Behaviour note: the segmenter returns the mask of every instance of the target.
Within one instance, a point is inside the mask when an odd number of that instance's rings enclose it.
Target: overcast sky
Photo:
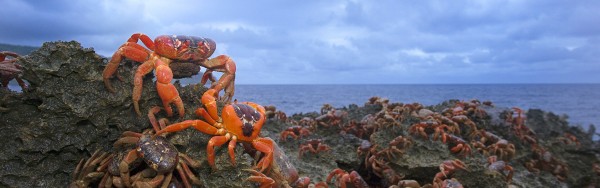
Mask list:
[[[2,7],[0,14],[0,43],[39,46],[45,41],[77,40],[85,47],[93,47],[100,55],[109,56],[134,33],[141,32],[153,37],[164,34],[191,35],[211,38],[217,42],[217,54],[227,54],[237,62],[236,84],[367,84],[474,83],[600,83],[600,1],[493,1],[401,1],[395,0],[361,1],[332,0],[326,1],[241,1],[147,0],[115,1],[59,0],[37,1],[0,0]]]

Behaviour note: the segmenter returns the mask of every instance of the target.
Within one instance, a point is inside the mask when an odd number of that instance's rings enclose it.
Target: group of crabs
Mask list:
[[[80,161],[73,173],[72,187],[86,187],[100,179],[99,187],[157,187],[202,185],[191,169],[199,168],[200,162],[180,152],[164,137],[165,133],[176,132],[192,127],[199,131],[213,136],[209,141],[206,148],[208,164],[215,170],[215,148],[227,143],[231,164],[236,165],[234,150],[239,141],[250,149],[249,153],[261,152],[261,157],[253,169],[246,169],[252,174],[247,180],[259,183],[261,187],[284,186],[307,187],[310,183],[309,178],[300,178],[286,156],[272,139],[260,136],[261,129],[267,118],[272,117],[288,122],[293,125],[281,133],[280,140],[284,141],[289,137],[296,138],[306,136],[319,127],[338,127],[342,134],[353,134],[360,138],[367,139],[379,129],[399,127],[409,118],[418,120],[408,128],[408,133],[416,136],[448,144],[451,152],[461,157],[471,156],[472,147],[488,157],[488,169],[505,174],[508,182],[512,180],[513,168],[508,164],[515,154],[515,146],[499,136],[478,127],[472,119],[483,118],[487,115],[480,105],[493,105],[488,101],[482,103],[476,100],[467,102],[459,101],[454,106],[439,113],[430,110],[417,103],[408,104],[390,103],[386,99],[374,97],[369,100],[368,105],[382,105],[381,111],[364,116],[360,121],[352,120],[346,121],[347,112],[326,104],[322,107],[320,116],[313,118],[308,117],[298,120],[288,119],[283,112],[251,102],[230,102],[233,96],[236,67],[234,61],[224,54],[210,59],[217,46],[213,40],[201,37],[168,35],[159,36],[153,41],[145,34],[135,33],[115,53],[103,71],[103,81],[108,91],[115,92],[110,80],[114,75],[121,80],[116,70],[124,57],[140,63],[134,75],[133,100],[135,112],[142,115],[138,103],[141,96],[143,77],[154,70],[157,91],[168,117],[175,115],[171,105],[175,105],[180,118],[184,116],[185,109],[178,92],[171,82],[173,78],[185,76],[173,71],[201,66],[206,68],[201,80],[202,85],[211,80],[211,88],[202,95],[203,106],[194,112],[204,120],[188,120],[168,125],[167,119],[156,120],[155,116],[162,108],[153,106],[147,113],[153,128],[140,133],[127,131],[113,144],[117,152],[109,153],[97,151],[89,159]],[[386,148],[381,149],[366,139],[357,149],[358,156],[364,156],[365,168],[381,179],[385,180],[386,185],[396,187],[421,187],[416,180],[403,180],[404,176],[397,173],[388,165],[389,161],[406,152],[412,144],[412,138],[405,135],[391,140]],[[523,165],[531,172],[548,171],[562,181],[567,177],[568,166],[538,144],[534,132],[526,126],[522,110],[514,108],[504,119],[511,124],[513,134],[533,149],[532,158]],[[462,187],[459,181],[450,177],[456,170],[468,170],[465,164],[458,159],[442,161],[432,183],[423,187]],[[7,87],[9,81],[15,78],[24,91],[28,86],[19,77],[23,69],[16,63],[19,54],[10,52],[0,52],[0,75],[2,86]],[[337,187],[346,187],[348,183],[355,187],[369,187],[367,183],[356,170],[351,172],[335,168],[327,177],[325,182],[317,183],[316,187],[325,187],[334,180]],[[310,150],[313,154],[331,149],[319,139],[312,139],[300,146],[299,157]],[[576,137],[567,133],[561,139],[565,144],[578,143]],[[217,99],[225,103],[220,116],[217,109]],[[213,71],[224,73],[218,80],[212,75]],[[464,141],[463,137],[469,138],[471,142]],[[138,44],[139,39],[145,46]],[[218,96],[223,89],[224,95]],[[6,56],[14,57],[7,60]]]
[[[288,118],[282,111],[276,111],[275,107],[268,107],[268,117],[285,121],[293,125],[281,132],[280,141],[284,141],[290,137],[296,139],[308,136],[319,127],[329,128],[334,127],[340,130],[340,134],[352,134],[364,140],[357,149],[357,156],[364,156],[362,174],[371,180],[373,174],[377,180],[382,179],[384,183],[376,185],[387,187],[422,187],[417,181],[413,180],[403,180],[405,176],[396,172],[389,164],[394,159],[405,154],[413,144],[412,138],[407,135],[401,135],[394,138],[383,148],[371,143],[371,135],[381,129],[400,127],[407,122],[414,122],[408,128],[408,134],[428,140],[439,141],[448,145],[450,152],[462,158],[472,156],[472,149],[488,157],[486,166],[489,172],[504,175],[508,183],[512,182],[513,167],[509,165],[516,153],[515,145],[507,140],[477,125],[474,121],[490,118],[482,106],[494,106],[490,101],[481,102],[477,100],[467,101],[455,101],[453,107],[444,109],[440,112],[434,112],[418,103],[407,104],[397,103],[390,103],[386,98],[372,97],[365,105],[381,105],[381,110],[375,113],[366,115],[360,120],[348,120],[346,111],[334,108],[328,104],[324,104],[321,110],[321,115],[313,118],[305,117],[296,120]],[[535,173],[542,171],[549,172],[561,181],[565,181],[568,173],[568,167],[566,163],[552,156],[550,152],[538,144],[536,134],[525,125],[525,115],[521,109],[515,107],[506,113],[504,119],[511,129],[511,133],[526,147],[530,147],[532,154],[523,165],[528,171]],[[462,187],[459,181],[451,176],[457,170],[468,170],[464,162],[458,159],[444,161],[439,165],[440,172],[435,175],[431,184],[427,184],[423,187]],[[369,183],[356,171],[348,172],[339,168],[332,171],[324,182],[319,185],[326,185],[336,180],[335,185],[346,188],[348,183],[355,187],[369,187]],[[299,158],[307,151],[314,153],[330,150],[330,147],[323,143],[321,139],[309,139],[299,147]],[[564,144],[580,146],[579,142],[573,134],[566,133],[557,139]],[[468,138],[470,142],[463,139]]]
[[[147,113],[153,128],[140,133],[125,131],[114,144],[115,152],[109,153],[96,151],[88,160],[82,159],[73,172],[71,187],[86,187],[99,181],[99,187],[165,187],[170,186],[183,187],[201,186],[202,182],[197,178],[192,169],[199,167],[201,163],[182,153],[178,152],[176,147],[163,136],[167,133],[176,132],[192,127],[203,133],[214,136],[207,143],[207,161],[213,170],[217,170],[215,163],[215,148],[227,144],[231,164],[236,165],[234,150],[238,142],[243,143],[246,152],[255,154],[259,160],[253,169],[244,169],[252,175],[246,180],[259,183],[261,187],[277,186],[283,183],[274,181],[270,176],[282,176],[303,187],[308,186],[310,180],[299,178],[294,167],[288,164],[287,157],[271,138],[259,136],[266,117],[266,109],[260,105],[252,102],[231,102],[234,92],[234,84],[236,68],[234,60],[225,55],[209,58],[215,50],[216,44],[212,39],[190,36],[157,36],[153,42],[146,34],[136,33],[131,36],[127,42],[120,46],[104,69],[103,80],[108,91],[115,92],[110,79],[114,76],[122,80],[118,73],[117,69],[124,58],[140,62],[134,76],[133,99],[134,108],[139,117],[141,113],[138,103],[141,95],[143,76],[155,70],[157,92],[163,103],[163,108],[156,106],[151,108]],[[189,69],[182,72],[189,72],[195,65],[207,68],[200,81],[203,86],[209,79],[212,85],[201,97],[202,106],[194,112],[204,119],[188,120],[168,125],[168,120],[164,118],[157,120],[155,114],[164,109],[168,117],[175,115],[171,105],[175,105],[180,118],[185,115],[184,105],[175,87],[171,82],[173,78],[184,76],[173,70]],[[225,103],[220,116],[217,107],[217,100]],[[213,70],[223,73],[218,82],[212,74]],[[224,95],[218,96],[223,89]],[[138,44],[140,40],[145,46]]]

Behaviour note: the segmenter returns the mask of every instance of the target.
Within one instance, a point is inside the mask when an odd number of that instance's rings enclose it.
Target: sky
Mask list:
[[[39,46],[48,41],[67,41],[74,40],[108,58],[134,33],[142,32],[153,38],[160,35],[188,35],[211,38],[217,43],[216,55],[224,54],[230,56],[237,64],[236,84],[410,84],[533,83],[600,83],[600,1],[551,1],[545,0],[517,1],[505,0],[459,1],[405,1],[391,0],[369,1],[337,0],[276,1],[258,0],[253,1],[151,0],[107,1],[73,0],[0,0],[3,8],[0,12],[0,43]]]

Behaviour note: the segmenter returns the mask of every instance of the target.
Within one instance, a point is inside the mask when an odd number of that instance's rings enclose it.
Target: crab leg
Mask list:
[[[184,154],[181,154],[180,157],[187,157],[186,161],[179,164],[177,170],[178,170],[180,174],[184,174],[185,175],[180,175],[182,178],[183,180],[185,176],[187,178],[185,181],[189,181],[187,179],[189,179],[191,180],[192,184],[199,185],[199,186],[203,184],[202,183],[194,174],[189,167],[187,163],[193,161],[194,164],[190,164],[191,167],[197,168],[200,166],[200,162],[191,160],[188,156],[184,156]],[[179,166],[183,167],[180,170]],[[189,183],[190,182],[186,183],[189,184]]]
[[[213,170],[215,170],[217,169],[215,165],[215,155],[214,148],[215,146],[218,147],[224,144],[231,139],[231,135],[229,134],[227,134],[223,136],[215,136],[210,139],[207,145],[207,159],[209,163]],[[231,159],[234,160],[236,159]]]
[[[264,158],[260,160],[258,164],[257,163],[257,167],[261,169],[260,171],[262,172],[266,169],[270,167],[270,165],[273,160],[273,149],[275,144],[274,141],[267,137],[265,138],[259,138],[253,141],[252,142],[253,147],[257,149],[259,151],[265,154]]]
[[[265,188],[272,187],[276,182],[271,178],[262,173],[252,169],[242,169],[245,171],[249,172],[254,175],[247,178],[246,181],[251,181],[255,182],[260,183],[260,188]]]
[[[175,104],[178,110],[180,118],[184,116],[184,107],[183,103],[175,86],[171,83],[173,76],[172,70],[168,67],[168,60],[164,61],[157,59],[155,63],[156,67],[156,72],[155,72],[157,79],[156,85],[157,91],[162,101],[168,116],[170,117],[173,115],[173,111],[170,105],[171,103]]]
[[[150,51],[146,49],[142,46],[136,43],[132,42],[127,42],[119,47],[119,49],[114,53],[109,62],[106,66],[103,72],[103,78],[105,86],[109,91],[109,92],[114,93],[115,91],[111,84],[109,80],[116,71],[123,57],[131,59],[137,62],[144,62],[149,59]]]
[[[22,90],[26,90],[28,87],[27,85],[21,78],[17,77],[15,79],[22,89]]]
[[[228,145],[228,151],[230,158],[230,160],[234,167],[235,165],[236,167],[235,154],[235,149],[234,151],[237,141],[237,137],[235,136],[233,136],[230,141]]]
[[[135,74],[134,79],[134,85],[132,97],[134,106],[134,108],[138,116],[141,116],[141,113],[139,109],[139,105],[138,101],[140,100],[142,91],[143,77],[154,69],[154,62],[152,61],[147,61],[140,65]],[[165,109],[167,112],[168,113],[168,109]]]
[[[190,126],[193,127],[199,131],[210,135],[224,135],[226,130],[222,129],[218,129],[215,127],[201,120],[187,120],[185,121],[173,124],[167,126],[163,129],[157,132],[155,135],[156,136],[169,132],[175,132],[183,130],[189,128]]]
[[[217,123],[204,108],[199,108],[195,111],[196,115],[203,117],[209,124],[214,125]]]
[[[151,38],[150,38],[146,35],[142,33],[135,33],[128,39],[128,43],[129,42],[137,43],[139,39],[140,40],[143,42],[146,47],[152,51],[154,51],[155,47],[153,42]]]
[[[123,182],[127,187],[131,187],[130,181],[129,166],[129,165],[139,157],[136,150],[131,150],[123,159],[119,165],[120,176],[121,176]]]
[[[217,106],[215,96],[216,90],[214,89],[209,89],[202,95],[201,100],[203,104],[206,108],[208,113],[213,120],[221,121],[221,119],[218,115],[217,110]]]
[[[155,114],[159,112],[161,109],[160,107],[156,106],[152,108],[151,108],[148,113],[148,117],[151,124],[152,124],[153,128],[155,131],[156,132],[160,131],[161,128],[160,128],[157,120],[156,119]]]
[[[3,51],[1,52],[0,53],[0,61],[4,61],[7,55],[8,56],[12,57],[17,58],[21,56],[17,54],[17,53],[9,51]]]
[[[225,93],[223,96],[223,101],[227,102],[227,103],[231,102],[234,92],[233,88],[236,69],[235,62],[229,57],[225,55],[220,55],[203,63],[205,67],[211,71],[207,71],[203,76],[203,79],[201,80],[201,84],[205,84],[207,79],[212,77],[212,72],[212,70],[216,71],[223,72],[223,74],[216,84],[211,86],[211,89],[215,89],[218,93],[225,87]]]

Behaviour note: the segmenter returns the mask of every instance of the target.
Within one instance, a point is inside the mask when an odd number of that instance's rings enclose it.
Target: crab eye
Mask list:
[[[236,113],[237,117],[239,118],[242,123],[242,131],[244,136],[251,136],[254,130],[254,125],[261,117],[260,113],[255,109],[248,105],[244,104],[232,104]]]

